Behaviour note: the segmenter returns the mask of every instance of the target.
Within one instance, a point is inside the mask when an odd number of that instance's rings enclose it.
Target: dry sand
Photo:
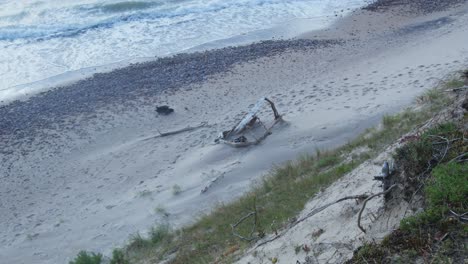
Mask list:
[[[276,258],[279,263],[304,263],[308,264],[329,263],[343,263],[353,256],[353,251],[362,245],[364,241],[378,241],[399,224],[400,220],[407,212],[408,206],[406,202],[392,205],[391,209],[384,210],[384,197],[380,196],[369,201],[362,216],[362,226],[367,231],[365,235],[357,226],[358,215],[362,205],[354,200],[349,200],[336,204],[313,216],[286,231],[284,235],[277,239],[260,247],[253,247],[247,254],[236,263],[271,263],[271,259]],[[360,165],[354,170],[319,194],[307,203],[303,211],[297,218],[302,219],[312,210],[347,196],[375,193],[381,192],[380,182],[372,181],[373,177],[377,175],[381,168],[382,163],[390,158],[392,153],[399,144],[394,144],[377,157]],[[267,236],[267,240],[272,238]],[[299,246],[299,251],[295,250]]]
[[[80,127],[80,133],[62,129],[60,124],[50,131],[49,147],[34,147],[25,154],[20,150],[1,157],[10,163],[0,169],[0,258],[2,263],[63,263],[73,258],[80,249],[109,253],[113,247],[121,245],[132,235],[164,220],[176,226],[189,223],[217,204],[234,199],[244,193],[274,165],[321,148],[330,148],[345,142],[366,128],[377,124],[383,114],[394,112],[411,103],[415,96],[430,88],[453,71],[468,67],[468,5],[446,11],[416,16],[401,16],[391,12],[358,11],[327,30],[309,33],[308,37],[332,38],[337,37],[345,40],[344,44],[315,50],[286,52],[235,65],[229,72],[216,74],[204,82],[173,91],[167,90],[157,99],[160,104],[170,104],[176,112],[168,116],[157,116],[153,106],[127,107],[123,105],[111,110],[97,112],[95,119],[80,120],[80,116],[69,117]],[[219,131],[231,127],[236,119],[262,96],[267,96],[274,101],[287,122],[278,128],[260,145],[243,149],[236,149],[212,143]],[[291,263],[294,248],[288,245],[300,242],[308,233],[291,234],[292,242],[280,241],[262,250],[267,257],[278,249],[279,263]],[[351,174],[335,185],[343,193],[350,188],[357,193],[379,189],[363,174]],[[357,238],[353,219],[352,228],[338,229],[343,223],[332,222],[332,216],[324,226],[325,233],[316,242]],[[168,137],[147,139],[159,133],[197,125],[206,121],[209,126],[197,130]],[[331,188],[309,204],[306,209],[334,199],[337,194]],[[333,210],[339,215],[355,213],[344,212],[338,204]],[[174,196],[174,185],[180,186],[182,192]],[[367,169],[370,175],[379,169],[375,166]],[[202,194],[201,190],[209,185],[208,191]],[[347,248],[343,254],[350,254]]]

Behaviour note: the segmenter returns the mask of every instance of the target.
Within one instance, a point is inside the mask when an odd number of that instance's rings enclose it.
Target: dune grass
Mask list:
[[[207,215],[203,216],[190,226],[174,231],[155,243],[149,237],[143,247],[135,247],[133,242],[128,245],[126,251],[128,258],[137,263],[143,260],[156,262],[169,257],[169,263],[209,263],[215,261],[219,263],[230,263],[237,253],[250,246],[251,242],[242,240],[232,235],[231,225],[250,212],[257,211],[257,216],[255,229],[252,233],[253,218],[240,225],[237,232],[246,237],[250,235],[257,238],[261,238],[266,234],[271,234],[282,228],[302,210],[307,202],[321,189],[329,185],[371,157],[375,156],[391,143],[406,133],[420,125],[445,106],[449,99],[440,89],[435,89],[424,94],[427,98],[417,110],[408,109],[395,115],[384,116],[381,128],[372,128],[344,146],[331,151],[318,151],[313,155],[303,155],[294,161],[290,161],[273,169],[257,186],[237,200],[228,204],[220,205]]]
[[[157,263],[164,260],[168,263],[230,263],[244,249],[249,247],[253,242],[239,239],[232,234],[231,225],[250,212],[255,211],[257,216],[249,219],[238,226],[237,231],[240,235],[259,239],[267,234],[271,234],[282,228],[300,212],[308,201],[322,189],[326,187],[370,158],[380,153],[383,149],[406,133],[418,127],[447,105],[450,100],[440,87],[426,93],[416,102],[417,106],[394,115],[385,116],[380,127],[369,129],[355,139],[343,146],[329,151],[319,151],[312,155],[303,155],[294,161],[290,161],[273,169],[259,184],[239,199],[228,204],[222,204],[212,210],[212,212],[199,218],[192,225],[175,230],[163,226],[154,228],[148,237],[144,238],[137,233],[122,250],[125,260],[131,263]],[[256,224],[252,225],[255,218]]]
[[[91,252],[81,251],[80,251],[74,260],[70,261],[69,264],[99,264],[102,262],[102,258],[103,258],[102,254],[96,254]]]

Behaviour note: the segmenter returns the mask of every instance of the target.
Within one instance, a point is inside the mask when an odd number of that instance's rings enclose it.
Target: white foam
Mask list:
[[[208,43],[229,44],[227,40],[236,40],[243,43],[270,37],[291,37],[303,30],[310,30],[325,26],[333,17],[333,11],[349,8],[354,8],[365,4],[365,0],[214,0],[158,1],[154,4],[143,4],[150,1],[139,1],[139,3],[102,1],[92,0],[54,0],[45,2],[35,1],[6,1],[0,3],[0,62],[0,100],[17,95],[29,93],[27,84],[50,77],[99,65],[104,65],[133,58],[159,56],[175,53]],[[294,26],[291,21],[310,21],[310,26],[300,22],[301,27],[287,29],[285,25]],[[247,33],[250,37],[242,39],[238,37]],[[271,28],[277,28],[275,33],[268,33]]]

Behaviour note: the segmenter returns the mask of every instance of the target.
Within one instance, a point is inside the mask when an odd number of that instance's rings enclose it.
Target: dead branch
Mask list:
[[[385,195],[390,192],[393,188],[397,186],[397,184],[393,184],[395,185],[390,186],[386,191],[371,195],[364,200],[362,207],[358,215],[358,219],[357,224],[359,228],[362,232],[366,233],[365,229],[361,226],[361,217],[364,210],[366,206],[367,202],[376,197],[381,195]]]
[[[318,213],[322,211],[328,207],[337,203],[347,200],[354,199],[359,200],[363,200],[367,198],[369,196],[365,194],[361,195],[351,196],[344,197],[336,201],[325,205],[321,207],[315,209],[310,212],[303,218],[295,222],[293,226],[292,227]]]
[[[329,207],[333,205],[341,202],[347,200],[353,199],[360,200],[364,200],[363,206],[360,211],[358,217],[358,226],[365,234],[365,230],[362,227],[360,223],[362,213],[365,208],[367,202],[373,198],[378,197],[376,196],[384,195],[390,192],[394,188],[399,185],[395,184],[391,186],[385,191],[375,194],[370,195],[365,194],[352,196],[347,196],[322,206],[318,208],[314,209],[301,219],[294,222],[288,228],[284,230],[279,234],[275,236],[256,245],[254,249],[256,249],[277,239],[281,237],[290,229],[309,218],[319,213]]]
[[[256,215],[256,212],[251,212],[241,218],[236,224],[232,224],[231,226],[232,232],[233,235],[243,240],[250,241],[251,241],[257,238],[252,236],[253,234],[251,233],[250,237],[245,237],[237,233],[235,229],[236,227],[250,217]],[[255,222],[254,227],[256,224]],[[256,220],[256,217],[255,218]]]
[[[256,198],[255,196],[253,203],[253,209],[254,211],[249,212],[249,213],[241,218],[237,223],[233,224],[231,224],[232,234],[237,237],[241,239],[249,242],[254,240],[258,238],[254,235],[254,234],[257,228],[257,213],[256,202]],[[246,220],[253,216],[254,218],[254,222],[252,226],[251,233],[250,231],[249,237],[245,237],[236,232],[235,228]]]
[[[368,196],[364,194],[362,195],[350,196],[344,197],[335,201],[315,209],[310,212],[304,217],[301,219],[294,222],[288,229],[290,229],[309,218],[319,213],[325,209],[333,205],[341,202],[346,200],[355,199],[359,200],[366,199]],[[258,244],[255,248],[257,248],[261,246],[271,242],[279,238],[284,235],[287,231],[287,229],[281,232],[281,233],[270,239],[262,242]]]
[[[450,147],[450,142],[453,142],[448,139],[444,137],[436,135],[429,135],[429,137],[438,138],[444,140],[443,144],[444,143],[446,144],[444,152],[441,158],[439,160],[438,158],[438,163],[436,164],[440,164],[440,163],[445,157]],[[440,143],[439,141],[438,143]],[[440,153],[439,154],[440,156]]]
[[[141,140],[144,141],[160,137],[164,137],[173,135],[181,133],[195,130],[203,127],[207,127],[209,125],[205,122],[204,122],[200,124],[200,125],[192,127],[189,126],[178,130],[162,133],[158,130],[159,135],[147,137]]]
[[[468,212],[466,212],[462,214],[458,214],[452,210],[450,209],[449,208],[449,212],[453,215],[457,217],[459,221],[468,221],[468,217],[466,217],[464,216],[468,214]]]
[[[455,92],[463,90],[468,89],[468,86],[465,86],[456,88],[451,89],[447,89],[443,91],[445,92]]]
[[[466,159],[462,159],[463,157],[468,156],[468,152],[465,152],[449,161],[449,163],[452,162],[456,161],[461,162],[468,160]]]

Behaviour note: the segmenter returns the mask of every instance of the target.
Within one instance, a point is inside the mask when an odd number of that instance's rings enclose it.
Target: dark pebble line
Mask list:
[[[386,11],[390,8],[400,6],[405,6],[406,12],[411,13],[430,13],[444,10],[456,4],[466,3],[468,0],[378,0],[362,8],[365,10],[382,12]]]

